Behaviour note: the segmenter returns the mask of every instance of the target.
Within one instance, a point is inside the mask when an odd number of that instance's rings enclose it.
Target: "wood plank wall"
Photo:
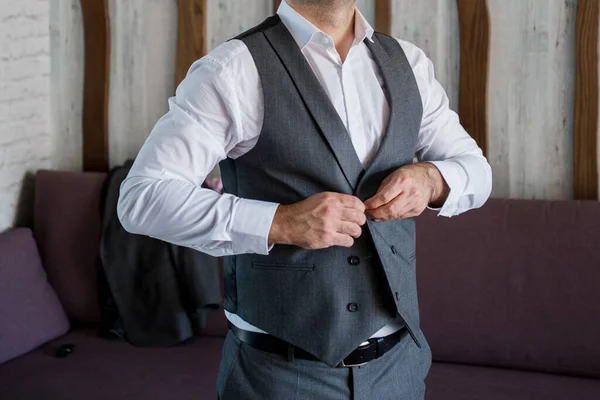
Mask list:
[[[85,49],[85,59],[83,107],[83,170],[88,171],[108,171],[108,106],[110,63],[110,31],[108,5],[108,0],[81,0],[84,31]]]
[[[573,198],[573,144],[575,65],[576,0],[549,2],[545,0],[488,0],[491,19],[491,45],[489,95],[489,149],[488,156],[494,175],[493,196],[499,197],[565,200]]]
[[[583,84],[593,82],[598,56],[594,59],[593,44],[597,42],[597,20],[592,19],[599,0],[567,0],[551,4],[544,0],[487,0],[490,17],[490,52],[487,102],[488,156],[494,171],[494,197],[560,199],[593,198],[598,186],[597,169],[597,117],[599,104],[594,114],[594,84]],[[108,0],[111,22],[107,33],[112,32],[109,118],[108,129],[110,165],[118,164],[135,155],[155,122],[166,111],[166,101],[187,67],[180,66],[175,79],[176,38],[178,29],[176,1],[171,4],[141,0]],[[459,3],[479,0],[358,0],[357,4],[370,21],[380,30],[417,44],[432,60],[436,68],[436,77],[447,91],[452,109],[459,110],[459,52]],[[206,51],[273,14],[276,0],[207,0]],[[100,141],[97,150],[105,155],[106,142]],[[82,63],[75,58],[56,65]],[[585,195],[578,194],[577,187],[584,187]],[[576,74],[578,78],[577,101],[575,92]],[[76,41],[63,38],[65,45]],[[583,185],[577,178],[582,176],[586,177]],[[61,49],[66,54],[82,54]],[[467,119],[461,108],[461,118]],[[74,113],[67,118],[78,118]]]
[[[84,78],[83,58],[84,40],[81,4],[80,0],[50,0],[50,63],[50,108],[51,116],[50,136],[58,145],[53,147],[51,168],[72,171],[81,171],[83,167],[82,145],[83,141],[82,120]]]
[[[574,140],[574,198],[584,200],[598,200],[598,152],[599,82],[598,77],[599,71],[598,52],[600,5],[600,0],[579,0],[577,15],[576,72],[575,111]]]
[[[273,14],[273,0],[208,0],[208,50],[211,50],[248,29],[260,23]]]
[[[460,52],[459,39],[459,26],[457,1],[451,0],[420,0],[416,2],[408,0],[392,0],[392,15],[394,16],[392,26],[392,36],[400,38],[416,45],[423,50],[431,60],[435,68],[435,76],[447,93],[451,109],[458,111],[459,79],[459,56]]]
[[[460,38],[460,76],[459,99],[459,113],[461,121],[466,130],[472,135],[485,154],[487,154],[488,144],[488,120],[487,116],[488,104],[488,85],[490,41],[490,18],[487,0],[458,0],[458,7]]]
[[[177,86],[184,78],[189,68],[194,61],[204,56],[207,51],[207,0],[178,0],[178,24],[177,47],[177,56],[175,68],[175,86]]]
[[[174,92],[177,28],[177,1],[119,0],[110,0],[110,12],[113,48],[112,52],[109,116],[109,160],[111,166],[118,165],[129,159],[134,158],[158,119],[168,110],[168,99]]]
[[[392,34],[392,0],[375,0],[375,29],[379,32],[384,33],[390,35]]]

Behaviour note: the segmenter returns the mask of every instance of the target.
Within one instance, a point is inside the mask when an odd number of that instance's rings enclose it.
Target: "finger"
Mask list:
[[[336,246],[345,247],[349,248],[353,246],[354,242],[354,240],[351,236],[338,233],[337,232],[334,237],[332,246]]]
[[[403,184],[393,181],[392,181],[381,187],[378,191],[373,197],[369,199],[364,202],[366,209],[376,209],[384,205],[389,203],[402,193],[403,189]]]
[[[341,211],[341,215],[340,219],[343,221],[352,222],[357,224],[361,226],[365,224],[366,222],[366,216],[364,212],[360,212],[352,209],[347,208],[349,209],[344,209]]]
[[[414,208],[410,197],[404,191],[392,201],[379,207],[379,208],[367,211],[369,215],[374,219],[379,220],[384,220],[386,221],[396,219],[402,214],[413,208]]]
[[[355,238],[359,238],[362,233],[362,229],[358,224],[350,222],[340,221],[340,222],[337,229],[337,233],[338,233],[351,236]]]
[[[371,211],[371,213],[370,217],[377,222],[388,221],[392,220],[397,219],[396,215],[390,204],[387,204],[375,210]]]
[[[373,210],[367,210],[366,214],[372,219],[376,221],[377,222],[386,221],[390,219],[389,216],[390,214],[389,209],[389,205],[385,205]]]
[[[343,207],[352,209],[356,210],[360,212],[364,212],[365,208],[365,206],[363,202],[358,198],[354,196],[350,195],[342,194],[338,194],[338,197]]]

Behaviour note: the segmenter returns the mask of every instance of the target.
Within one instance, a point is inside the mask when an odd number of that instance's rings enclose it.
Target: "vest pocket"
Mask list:
[[[252,267],[253,269],[262,270],[267,270],[288,271],[314,271],[314,264],[291,264],[271,263],[253,262]]]

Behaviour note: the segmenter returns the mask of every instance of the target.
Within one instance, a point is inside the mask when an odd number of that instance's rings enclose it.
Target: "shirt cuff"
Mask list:
[[[448,186],[450,190],[446,200],[441,208],[427,207],[430,209],[438,212],[439,216],[451,217],[458,214],[459,206],[459,202],[462,194],[467,183],[467,176],[461,165],[451,160],[447,160],[443,161],[428,161],[437,167]]]
[[[264,255],[268,255],[273,246],[269,246],[268,237],[275,213],[279,205],[278,203],[267,202],[247,199],[239,199],[232,218],[232,226],[231,231],[232,249],[234,254],[241,254],[252,253]]]

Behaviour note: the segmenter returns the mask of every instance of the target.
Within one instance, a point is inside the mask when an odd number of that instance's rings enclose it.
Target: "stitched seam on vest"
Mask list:
[[[291,264],[271,263],[253,262],[252,268],[260,270],[267,270],[294,271],[313,271],[315,266],[314,264]]]

